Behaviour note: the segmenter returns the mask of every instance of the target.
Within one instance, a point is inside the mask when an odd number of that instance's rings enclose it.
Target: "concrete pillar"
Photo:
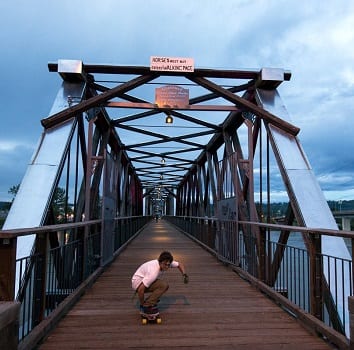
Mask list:
[[[0,302],[0,349],[12,350],[16,350],[18,346],[19,317],[20,303],[16,302]]]
[[[347,217],[342,217],[342,230],[349,231],[351,230],[351,219]]]
[[[175,200],[173,196],[171,195],[169,195],[166,200],[166,215],[174,216],[175,214],[174,202]]]

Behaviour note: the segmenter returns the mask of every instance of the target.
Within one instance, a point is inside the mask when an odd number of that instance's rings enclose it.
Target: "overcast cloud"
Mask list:
[[[341,0],[310,0],[302,3],[297,0],[192,0],[167,1],[159,0],[131,0],[127,1],[107,0],[63,0],[59,1],[35,0],[5,0],[0,3],[0,41],[2,46],[0,60],[1,91],[0,95],[1,117],[0,140],[0,201],[12,199],[7,189],[21,181],[42,131],[40,120],[47,116],[61,83],[59,75],[48,72],[47,63],[63,58],[70,59],[80,59],[87,63],[104,63],[148,66],[150,55],[193,57],[197,68],[216,68],[232,69],[273,67],[286,69],[292,71],[292,79],[279,87],[279,91],[291,117],[292,123],[301,128],[299,138],[327,199],[337,200],[354,198],[354,136],[354,2]]]

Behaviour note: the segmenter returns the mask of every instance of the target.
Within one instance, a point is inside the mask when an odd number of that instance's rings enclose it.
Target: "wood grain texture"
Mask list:
[[[151,222],[131,244],[115,260],[106,270],[92,287],[63,319],[40,347],[41,350],[64,349],[148,349],[152,348],[171,349],[248,349],[256,350],[295,349],[310,350],[331,349],[330,345],[320,338],[308,332],[290,315],[199,246],[163,220],[157,223]],[[176,260],[184,263],[190,278],[189,284],[184,284],[178,269],[170,269],[163,277],[169,282],[170,288],[160,301],[159,307],[162,318],[162,324],[141,325],[137,297],[132,301],[133,293],[130,281],[132,275],[140,264],[148,260],[157,258],[162,250],[169,250]]]

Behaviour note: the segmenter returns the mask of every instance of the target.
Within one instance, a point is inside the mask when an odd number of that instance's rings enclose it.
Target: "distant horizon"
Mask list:
[[[326,200],[328,204],[328,202],[338,203],[342,202],[354,202],[354,198],[352,199],[348,199],[330,200]],[[289,201],[273,201],[269,203],[272,204],[278,204],[289,203]],[[3,204],[7,204],[11,203],[13,199],[6,201],[0,200],[0,205]],[[259,201],[255,201],[255,204],[259,204],[260,203]],[[263,202],[263,204],[268,204],[265,202]]]

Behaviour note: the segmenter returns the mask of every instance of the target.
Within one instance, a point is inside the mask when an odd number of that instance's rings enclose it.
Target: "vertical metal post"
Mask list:
[[[350,328],[350,344],[349,348],[350,350],[354,350],[354,298],[353,296],[349,296],[348,299],[349,316]],[[353,242],[353,239],[352,240]]]
[[[239,266],[240,263],[239,248],[239,197],[238,189],[240,186],[239,182],[239,178],[237,169],[238,165],[238,157],[239,153],[236,151],[233,156],[232,159],[232,166],[234,186],[236,204],[235,202],[235,208],[236,224],[235,224],[233,229],[235,240],[234,244],[235,248],[235,258],[236,258],[234,262]]]
[[[350,350],[354,350],[354,297],[349,295],[348,299],[349,319],[349,325],[350,343]],[[354,238],[352,238],[351,241],[351,255],[353,258],[354,250]],[[353,266],[351,271],[352,273],[351,278],[352,280],[350,284],[353,289],[354,283],[354,271]],[[353,294],[353,290],[351,290],[350,293]]]
[[[259,272],[259,279],[264,282],[268,284],[269,280],[269,271],[267,262],[267,258],[265,249],[266,243],[266,237],[265,230],[266,229],[262,228],[259,231],[260,235],[259,240],[259,260],[260,258],[259,265],[260,265]]]
[[[84,221],[90,221],[90,215],[91,207],[90,209],[91,195],[91,188],[92,166],[92,154],[93,146],[92,148],[93,136],[93,124],[95,119],[93,118],[89,120],[88,128],[87,145],[87,158],[86,167],[85,190],[85,202],[84,217]],[[85,226],[83,241],[83,251],[82,255],[83,259],[82,263],[83,265],[82,272],[83,270],[83,279],[85,279],[87,272],[87,253],[88,255],[87,246],[87,241],[89,234],[89,227]]]
[[[0,348],[8,350],[17,350],[18,348],[19,321],[19,315],[21,303],[17,302],[4,302],[0,304],[0,316],[1,314],[0,323]]]
[[[0,241],[0,301],[13,301],[15,298],[15,282],[16,260],[16,256],[17,238],[2,238]]]
[[[311,313],[317,318],[321,320],[323,319],[322,316],[322,272],[321,249],[321,236],[318,234],[313,234],[311,237],[311,242],[312,242],[311,246],[310,257],[310,276],[311,274],[310,283],[311,283],[310,287],[311,293],[310,292],[311,300]]]
[[[246,124],[248,128],[248,166],[247,173],[249,182],[248,189],[247,194],[248,192],[249,210],[250,221],[256,221],[256,217],[254,201],[254,181],[253,174],[254,174],[253,170],[254,166],[253,161],[253,142],[252,123],[246,120]]]
[[[270,185],[270,144],[269,135],[267,132],[266,137],[266,179],[267,197],[266,202],[267,200],[267,206],[266,221],[268,224],[271,223],[271,205],[270,192],[271,194]],[[275,284],[276,275],[275,277],[275,272],[272,268],[271,239],[271,232],[270,228],[265,229],[267,233],[268,251],[268,256],[267,260],[268,270],[269,271],[268,275],[269,281],[272,280],[272,286],[274,282]]]
[[[46,297],[46,274],[47,262],[46,264],[47,238],[48,236],[45,234],[38,234],[37,237],[36,249],[37,257],[35,263],[35,278],[34,293],[33,297],[34,299],[33,314],[33,318],[34,326],[38,324],[43,320],[45,315]]]
[[[350,294],[353,295],[354,279],[354,271],[353,264],[352,262],[351,275],[351,281],[350,285],[351,287]],[[351,241],[351,256],[354,257],[354,238],[352,238]],[[353,326],[354,328],[354,323]],[[354,341],[354,338],[353,339]]]

